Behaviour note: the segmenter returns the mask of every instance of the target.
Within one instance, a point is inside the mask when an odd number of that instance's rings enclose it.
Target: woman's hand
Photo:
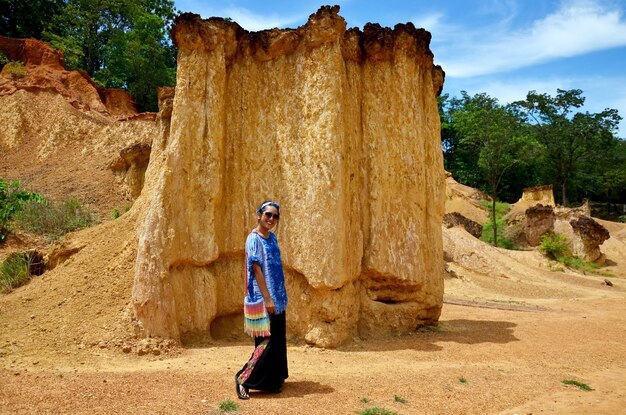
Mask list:
[[[270,297],[268,300],[265,300],[265,307],[269,315],[270,314],[274,314],[276,313],[276,309],[273,301]]]

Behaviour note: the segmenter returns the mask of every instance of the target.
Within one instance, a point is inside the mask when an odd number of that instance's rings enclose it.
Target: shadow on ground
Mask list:
[[[382,339],[364,340],[353,343],[339,349],[350,352],[361,351],[383,351],[409,349],[424,351],[438,351],[443,349],[443,344],[451,342],[470,345],[472,344],[489,343],[504,344],[520,340],[513,333],[516,324],[505,321],[471,320],[464,319],[455,320],[440,320],[437,326],[427,326],[420,329],[415,333],[391,338]]]
[[[250,391],[251,397],[255,399],[273,399],[303,397],[307,395],[326,394],[333,393],[335,389],[326,385],[324,385],[318,382],[310,381],[291,381],[287,380],[280,393],[273,393],[254,391]]]

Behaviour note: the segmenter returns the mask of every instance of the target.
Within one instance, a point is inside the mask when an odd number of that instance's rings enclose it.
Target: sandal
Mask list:
[[[235,379],[236,393],[239,399],[246,400],[250,398],[249,394],[248,393],[248,389],[244,386],[240,384],[239,384],[237,378]]]

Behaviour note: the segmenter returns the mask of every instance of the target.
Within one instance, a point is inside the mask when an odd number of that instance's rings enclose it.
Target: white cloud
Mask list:
[[[445,26],[442,22],[445,17],[443,13],[433,13],[428,15],[411,19],[412,23],[418,28],[423,28],[431,32],[446,32]]]
[[[449,77],[469,77],[506,71],[549,61],[558,58],[574,56],[614,47],[626,46],[626,22],[622,19],[623,13],[618,9],[611,10],[601,6],[597,1],[588,0],[562,1],[558,10],[542,19],[534,21],[530,27],[509,31],[503,31],[501,24],[474,32],[466,31],[454,41],[447,50],[440,51],[439,60]]]
[[[241,26],[245,29],[251,31],[257,31],[266,29],[270,29],[278,27],[285,27],[304,20],[307,16],[300,15],[284,16],[274,13],[268,15],[256,14],[247,9],[238,7],[232,7],[224,10],[224,17],[230,17]]]

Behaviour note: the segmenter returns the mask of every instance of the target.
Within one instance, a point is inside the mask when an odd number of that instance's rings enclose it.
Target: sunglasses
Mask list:
[[[266,218],[271,219],[279,220],[280,219],[280,215],[278,214],[274,214],[268,211],[267,211],[263,213]]]

